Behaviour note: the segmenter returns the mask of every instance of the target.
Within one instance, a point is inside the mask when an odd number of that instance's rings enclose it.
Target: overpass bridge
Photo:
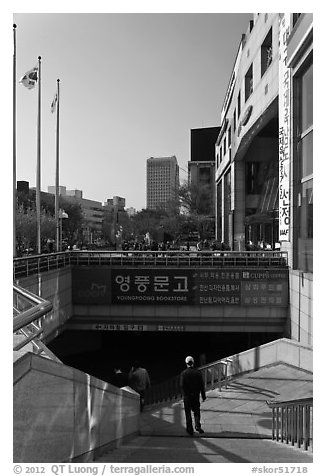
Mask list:
[[[169,462],[184,460],[195,454],[188,462],[312,462],[312,456],[306,452],[312,448],[312,350],[287,339],[279,339],[200,367],[210,399],[203,410],[207,434],[201,450],[196,441],[178,438],[184,435],[181,406],[171,381],[154,388],[148,396],[149,402],[161,402],[159,407],[151,406],[143,417],[139,414],[139,396],[129,388],[119,389],[100,379],[64,364],[44,344],[60,328],[72,324],[94,326],[93,315],[97,307],[96,320],[100,315],[108,330],[117,330],[115,325],[126,326],[127,319],[132,319],[132,325],[149,308],[145,325],[159,326],[158,320],[180,323],[180,318],[184,318],[185,328],[177,330],[187,332],[191,325],[197,325],[199,330],[213,326],[223,326],[231,316],[237,315],[244,330],[251,327],[246,317],[256,309],[257,323],[265,327],[268,320],[286,319],[288,292],[286,254],[236,253],[187,255],[183,254],[147,255],[70,252],[14,259],[14,462],[57,462],[162,461],[162,453],[157,453],[157,436],[164,433],[165,451]],[[130,440],[130,446],[123,445],[118,453],[109,451]],[[184,298],[176,301],[163,300],[162,296]],[[172,453],[171,449],[181,445],[182,452]],[[294,453],[290,445],[306,451]],[[147,448],[144,454],[141,448],[145,441]],[[264,308],[269,308],[269,314],[264,315]],[[77,310],[83,310],[82,316],[78,317]],[[207,456],[207,444],[212,456]],[[126,304],[131,296],[133,303]],[[132,458],[128,458],[132,446]],[[147,438],[156,437],[156,442]],[[278,441],[283,447],[275,446]]]
[[[116,252],[73,251],[14,259],[14,280],[44,298],[61,304],[58,326],[64,322],[66,329],[81,330],[177,332],[284,332],[288,314],[288,271],[287,254],[283,252],[187,252],[183,251],[161,252]],[[64,299],[67,315],[62,319],[62,303]]]

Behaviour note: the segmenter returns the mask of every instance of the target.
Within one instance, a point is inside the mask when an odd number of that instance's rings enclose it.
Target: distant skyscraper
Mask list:
[[[172,157],[151,158],[147,159],[147,209],[158,209],[160,208],[167,209],[169,205],[176,202],[178,197],[179,183],[179,168],[176,157],[172,155]]]

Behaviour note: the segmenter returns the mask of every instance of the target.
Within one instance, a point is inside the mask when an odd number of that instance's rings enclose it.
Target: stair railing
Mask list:
[[[42,324],[42,319],[46,314],[52,310],[52,303],[39,297],[16,284],[13,284],[13,332],[16,337],[14,340],[13,351],[20,351],[30,343],[32,344],[33,353],[42,354],[53,360],[60,361],[43,343],[41,339],[43,333]]]
[[[204,382],[205,390],[210,390],[217,388],[222,392],[222,387],[226,388],[230,377],[228,370],[229,365],[233,360],[230,358],[226,358],[198,367],[202,375]],[[170,401],[176,399],[181,398],[182,394],[180,383],[180,374],[162,382],[154,385],[146,390],[145,395],[145,404],[157,404],[166,401]]]
[[[313,430],[312,426],[313,418],[313,398],[311,397],[287,401],[266,401],[267,405],[272,409],[272,439],[279,442],[302,448],[305,450],[312,450],[313,436]]]

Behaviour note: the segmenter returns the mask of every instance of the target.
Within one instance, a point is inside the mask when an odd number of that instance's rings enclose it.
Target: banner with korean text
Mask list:
[[[291,72],[287,65],[287,43],[290,30],[290,13],[280,14],[279,27],[279,119],[279,241],[290,241],[290,172],[291,150]]]
[[[103,268],[81,267],[72,271],[73,304],[92,304],[133,305],[201,305],[270,306],[288,306],[288,270],[264,268],[255,269],[223,268],[192,269],[186,268],[139,268],[111,267]]]

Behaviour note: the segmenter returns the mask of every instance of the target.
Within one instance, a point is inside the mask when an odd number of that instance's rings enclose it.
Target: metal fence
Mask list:
[[[43,272],[61,268],[71,265],[84,266],[99,266],[103,265],[116,266],[149,267],[268,267],[284,268],[288,266],[288,259],[287,252],[264,251],[258,252],[245,252],[225,251],[221,252],[209,251],[191,252],[193,251],[168,251],[164,252],[142,251],[128,251],[124,252],[118,251],[66,251],[66,252],[27,256],[28,257],[15,258],[13,264],[14,280],[24,277]]]
[[[272,410],[272,438],[277,441],[294,446],[301,447],[305,450],[312,450],[313,436],[313,430],[312,426],[313,418],[313,397],[301,399],[281,402],[266,401],[268,405]]]

